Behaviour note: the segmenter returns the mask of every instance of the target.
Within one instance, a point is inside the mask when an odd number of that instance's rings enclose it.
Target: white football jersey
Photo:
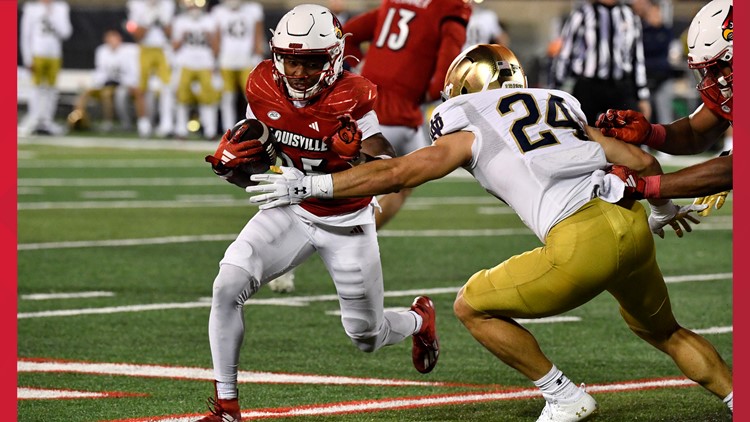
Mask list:
[[[466,40],[462,50],[476,44],[487,43],[495,43],[495,39],[503,33],[503,29],[500,25],[497,14],[491,10],[479,7],[474,5],[472,9],[472,13],[466,27]]]
[[[139,79],[139,54],[138,45],[131,43],[123,43],[114,49],[106,43],[97,47],[95,54],[95,68],[93,78],[94,87],[102,87],[108,82],[117,82],[118,84],[130,87],[138,85]]]
[[[206,12],[197,17],[192,16],[186,12],[176,17],[173,25],[172,36],[173,41],[182,41],[180,48],[175,51],[175,62],[178,67],[201,70],[212,69],[215,67],[215,57],[212,49],[209,43],[208,35],[215,32],[216,29],[214,20]]]
[[[256,26],[258,22],[263,22],[264,18],[263,8],[260,4],[252,2],[242,4],[238,11],[221,4],[214,7],[211,12],[221,37],[219,59],[219,66],[223,69],[245,69],[253,66],[252,57],[256,41]]]
[[[148,28],[143,38],[140,42],[141,45],[150,47],[169,48],[169,39],[164,28],[170,26],[175,15],[175,2],[172,0],[129,0],[127,4],[128,12],[128,19],[139,26]]]
[[[61,58],[62,54],[62,43],[71,36],[73,31],[69,15],[69,5],[63,1],[54,1],[48,4],[37,1],[25,3],[23,7],[20,28],[20,45],[24,63],[27,67],[31,65],[32,57]]]
[[[475,135],[471,162],[465,167],[487,191],[507,203],[543,243],[548,232],[557,223],[573,213],[593,197],[592,173],[607,166],[605,153],[599,144],[588,140],[583,129],[586,120],[578,101],[567,92],[544,89],[494,89],[483,92],[457,96],[440,105],[434,110],[430,124],[432,138],[458,131],[469,131]]]

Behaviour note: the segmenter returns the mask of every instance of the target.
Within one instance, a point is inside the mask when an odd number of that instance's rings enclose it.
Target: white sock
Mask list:
[[[549,372],[539,380],[534,381],[535,385],[540,388],[545,399],[549,401],[555,399],[566,401],[575,398],[579,393],[580,388],[573,383],[554,365],[553,365]]]
[[[216,381],[217,394],[218,398],[223,400],[236,399],[238,395],[237,392],[237,388],[236,383],[222,382]]]
[[[723,400],[723,402],[726,404],[730,411],[731,412],[733,413],[733,392],[732,390]]]
[[[414,334],[415,334],[419,332],[421,328],[423,320],[422,317],[416,312],[411,310],[408,312],[415,316],[415,329],[413,333]]]

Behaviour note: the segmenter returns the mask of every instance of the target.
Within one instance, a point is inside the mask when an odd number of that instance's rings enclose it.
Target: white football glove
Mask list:
[[[648,223],[652,233],[656,234],[663,239],[665,235],[663,228],[668,224],[673,228],[678,237],[683,237],[683,226],[686,232],[691,232],[692,228],[689,222],[696,224],[700,224],[700,220],[689,214],[694,211],[698,212],[705,209],[707,205],[692,204],[681,207],[670,200],[668,203],[660,206],[651,205],[651,212],[648,218]]]
[[[293,167],[285,167],[280,167],[281,174],[255,174],[251,176],[251,181],[267,183],[247,187],[245,191],[252,194],[261,193],[250,197],[249,202],[254,205],[259,205],[261,210],[294,204],[297,204],[310,197],[329,198],[333,196],[332,175],[305,176],[303,172]]]

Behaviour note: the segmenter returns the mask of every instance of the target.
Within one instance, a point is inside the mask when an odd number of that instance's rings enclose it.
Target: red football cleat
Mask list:
[[[241,422],[241,412],[240,412],[238,399],[231,399],[227,400],[208,398],[208,404],[209,410],[211,414],[201,419],[195,422]]]
[[[412,356],[413,363],[416,369],[421,373],[428,373],[433,370],[437,362],[439,354],[439,345],[435,321],[436,316],[434,307],[430,298],[425,296],[418,296],[412,304],[411,309],[422,317],[422,324],[419,332],[412,336],[413,341]]]

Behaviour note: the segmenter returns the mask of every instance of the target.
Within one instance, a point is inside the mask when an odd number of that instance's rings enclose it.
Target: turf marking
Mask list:
[[[17,363],[17,372],[54,373],[76,373],[100,375],[138,377],[145,378],[163,378],[188,380],[211,381],[215,379],[213,369],[193,367],[111,363],[103,363],[64,361],[37,359],[19,359]],[[456,383],[416,381],[408,380],[319,375],[315,374],[285,373],[254,371],[238,371],[238,383],[267,384],[302,384],[325,385],[357,385],[401,387],[406,386],[497,388],[497,385],[479,385]]]
[[[157,310],[203,308],[211,306],[210,299],[206,298],[197,301],[174,303],[162,303],[95,308],[57,310],[17,313],[17,319],[104,314],[108,314]],[[328,295],[304,296],[291,296],[280,298],[266,298],[250,299],[245,302],[246,305],[290,306],[297,307],[307,306],[310,302],[333,301],[338,300],[338,296],[334,294]],[[427,289],[415,289],[384,292],[384,297],[406,297],[418,295],[456,294],[461,287],[442,287]],[[694,281],[732,280],[732,273],[720,273],[718,274],[710,274],[664,277],[667,283]]]
[[[20,296],[21,299],[26,300],[44,300],[67,299],[87,298],[102,297],[113,297],[115,293],[106,291],[90,291],[86,292],[61,293],[33,294],[25,294]]]
[[[43,399],[47,400],[74,399],[89,399],[108,398],[131,397],[144,397],[148,396],[147,394],[135,393],[111,392],[101,392],[81,391],[58,389],[46,389],[26,387],[17,387],[17,400],[39,400]]]
[[[478,392],[423,396],[401,397],[377,400],[355,401],[276,408],[254,409],[247,409],[242,411],[242,420],[303,417],[327,415],[334,415],[429,407],[451,405],[536,398],[541,396],[540,391],[535,388],[489,392]],[[697,384],[685,378],[667,378],[620,383],[587,385],[587,391],[595,393],[614,393],[626,391],[697,386]],[[202,414],[179,415],[130,419],[122,419],[109,422],[145,422],[149,421],[170,422],[189,422],[193,421]]]

